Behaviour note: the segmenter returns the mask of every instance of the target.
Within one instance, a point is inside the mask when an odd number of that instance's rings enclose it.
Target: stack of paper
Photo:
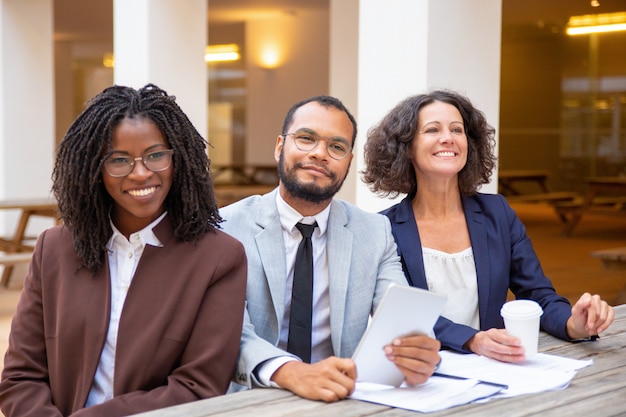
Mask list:
[[[443,350],[440,354],[443,363],[439,369],[439,373],[494,382],[509,387],[499,392],[496,397],[507,397],[566,388],[577,370],[592,364],[592,360],[577,360],[551,355],[539,353],[532,359],[520,364],[514,364],[506,363],[473,354],[465,355]]]
[[[362,382],[358,382],[351,398],[421,412],[433,412],[473,402],[558,389],[566,388],[578,369],[591,365],[592,361],[575,360],[547,354],[538,354],[533,359],[521,364],[509,364],[473,354],[459,354],[446,351],[440,352],[442,363],[437,374],[424,384],[413,387],[404,386],[396,387]]]
[[[462,379],[452,379],[433,376],[424,384],[410,388],[404,384],[397,388],[386,385],[360,382],[356,383],[356,389],[350,398],[421,412],[433,412],[465,404],[494,395],[503,388],[480,384],[476,380]]]

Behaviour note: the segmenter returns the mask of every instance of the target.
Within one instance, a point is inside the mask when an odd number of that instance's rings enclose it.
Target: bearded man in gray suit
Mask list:
[[[281,387],[305,398],[330,402],[345,398],[353,391],[358,370],[351,358],[367,326],[368,319],[378,305],[391,282],[407,286],[387,217],[366,212],[350,204],[333,198],[346,178],[353,155],[352,150],[356,136],[356,120],[338,99],[327,96],[316,96],[297,103],[287,113],[281,134],[277,138],[275,153],[280,181],[278,188],[263,196],[252,196],[221,209],[222,228],[244,244],[248,260],[247,300],[238,365],[231,391],[254,387]],[[290,349],[290,319],[296,251],[302,236],[297,223],[315,224],[312,237],[313,271],[312,311],[309,351],[303,358]],[[420,384],[428,379],[439,362],[439,342],[427,336],[412,336],[391,340],[384,350],[386,355],[403,373],[408,384]]]

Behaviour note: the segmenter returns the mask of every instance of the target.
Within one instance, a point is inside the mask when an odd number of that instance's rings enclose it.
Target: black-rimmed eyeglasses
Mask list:
[[[307,129],[300,129],[295,132],[283,134],[282,137],[292,136],[296,146],[300,151],[309,152],[316,148],[316,147],[322,139],[326,141],[326,149],[331,158],[337,160],[341,160],[348,156],[351,152],[352,148],[348,140],[341,137],[323,137],[318,134],[315,131]]]
[[[148,153],[140,157],[135,158],[127,155],[112,154],[106,157],[104,162],[104,166],[108,174],[113,177],[123,177],[129,175],[132,171],[137,161],[141,160],[144,166],[150,171],[155,172],[164,171],[170,167],[172,160],[173,149],[165,149]]]

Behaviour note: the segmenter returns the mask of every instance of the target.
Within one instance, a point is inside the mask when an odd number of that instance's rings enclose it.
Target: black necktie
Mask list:
[[[303,236],[298,248],[295,261],[290,314],[288,341],[287,351],[301,358],[305,363],[310,363],[311,357],[312,303],[313,281],[313,257],[311,236],[317,224],[310,225],[297,223],[296,226]]]

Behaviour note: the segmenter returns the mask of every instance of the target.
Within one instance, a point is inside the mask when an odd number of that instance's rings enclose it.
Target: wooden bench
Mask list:
[[[590,253],[590,256],[600,259],[604,267],[608,269],[626,269],[626,247],[619,247],[615,248],[595,251]]]
[[[575,192],[563,191],[551,191],[547,183],[550,172],[545,170],[518,170],[506,171],[499,171],[499,192],[506,198],[509,203],[557,204],[559,203],[572,204],[582,204],[584,200],[583,196]],[[526,193],[515,187],[519,182],[536,183],[535,189],[539,188],[541,192]],[[563,223],[567,223],[567,219],[563,213],[555,209],[557,215]]]
[[[214,189],[219,208],[225,206],[240,200],[246,197],[257,194],[262,195],[271,191],[277,186],[273,185],[218,185],[216,184]]]
[[[626,210],[626,197],[617,196],[615,197],[596,197],[592,199],[591,204],[587,207],[585,212],[592,213],[619,213],[622,211]],[[558,213],[569,214],[583,209],[584,203],[583,199],[574,199],[567,201],[555,201],[552,205]]]
[[[548,178],[550,175],[550,171],[546,170],[499,170],[498,177],[498,185],[499,193],[508,196],[525,194],[518,188],[520,183],[525,183],[536,184],[544,194],[550,192],[547,183]]]
[[[32,252],[23,252],[21,253],[15,253],[0,255],[0,265],[13,265],[21,263],[29,263],[32,257]]]
[[[11,267],[18,264],[29,263],[32,257],[32,252],[22,252],[18,253],[9,253],[0,255],[0,265],[7,267]],[[5,275],[2,280],[1,285],[6,288],[9,284],[10,275]]]
[[[590,256],[600,259],[605,269],[620,270],[626,271],[626,247],[618,247],[609,249],[590,252]],[[626,302],[626,283],[616,296],[615,303],[622,303]]]
[[[574,192],[560,191],[562,192],[548,192],[532,194],[526,194],[506,196],[506,198],[509,202],[530,203],[548,203],[567,202],[582,201],[582,196]]]
[[[0,263],[4,266],[2,273],[1,283],[6,287],[9,283],[14,264],[29,261],[24,258],[34,250],[31,239],[25,235],[30,219],[35,216],[51,217],[59,222],[57,201],[47,198],[41,199],[0,200],[0,210],[17,210],[21,212],[13,236],[4,238],[0,237],[0,252],[7,254],[4,263]],[[19,255],[14,258],[11,254]]]
[[[565,226],[564,234],[570,235],[584,213],[585,214],[600,214],[613,215],[615,214],[622,215],[626,213],[626,196],[609,196],[605,197],[593,197],[588,205],[585,200],[580,198],[568,201],[557,201],[550,203]]]
[[[278,176],[276,164],[266,165],[231,164],[229,165],[211,165],[211,169],[215,185],[278,185]]]
[[[564,191],[562,192],[548,192],[544,193],[506,196],[507,201],[510,203],[518,203],[549,204],[554,207],[557,204],[562,204],[569,205],[573,204],[577,206],[583,202],[583,197],[577,193]],[[568,220],[563,212],[555,208],[556,213],[562,223],[566,224]]]

